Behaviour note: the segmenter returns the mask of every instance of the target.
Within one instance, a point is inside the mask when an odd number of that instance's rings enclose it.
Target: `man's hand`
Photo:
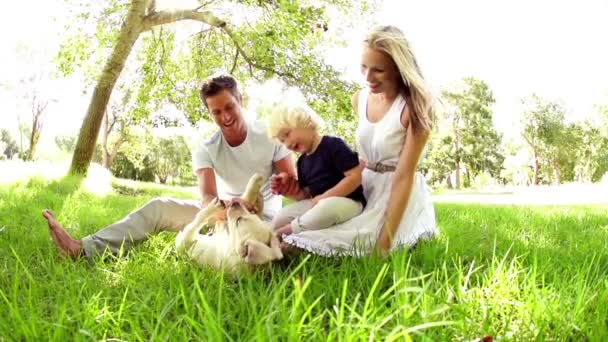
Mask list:
[[[256,203],[251,203],[246,201],[241,198],[237,197],[225,202],[226,207],[228,207],[233,203],[239,203],[242,207],[246,208],[249,212],[254,213],[258,213],[259,208],[257,208]]]

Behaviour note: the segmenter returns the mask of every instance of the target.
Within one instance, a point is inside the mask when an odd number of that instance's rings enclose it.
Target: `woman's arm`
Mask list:
[[[408,124],[405,142],[393,177],[393,181],[384,223],[376,244],[376,249],[381,255],[385,255],[389,252],[397,229],[401,221],[404,212],[408,205],[410,197],[412,192],[416,170],[420,157],[429,137],[429,132],[425,131],[414,133],[412,125]],[[404,112],[403,117],[409,118],[407,106]]]

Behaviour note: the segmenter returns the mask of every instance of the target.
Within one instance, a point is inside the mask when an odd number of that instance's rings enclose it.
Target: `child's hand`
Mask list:
[[[277,194],[282,195],[286,192],[287,188],[287,183],[289,176],[287,173],[283,172],[280,173],[271,175],[270,180],[270,189],[273,194]]]
[[[313,207],[317,205],[322,199],[323,199],[325,198],[321,196],[323,195],[320,195],[316,196],[311,199]]]

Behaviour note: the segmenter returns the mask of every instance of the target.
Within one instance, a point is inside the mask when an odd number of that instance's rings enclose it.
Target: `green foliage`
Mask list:
[[[13,138],[8,130],[2,129],[0,132],[0,152],[1,152],[0,156],[4,156],[8,159],[12,159],[14,155],[16,155],[20,152],[16,142]]]
[[[61,151],[69,152],[73,152],[76,142],[77,137],[75,136],[56,136],[54,140],[56,144]]]
[[[568,139],[568,135],[573,136],[574,131],[568,131],[564,121],[565,115],[565,111],[562,106],[558,103],[545,100],[535,95],[523,100],[526,107],[522,118],[523,122],[523,137],[538,158],[541,165],[542,178],[550,180],[558,184],[561,182],[561,175],[563,172],[564,164],[569,161],[572,150]]]
[[[116,40],[130,1],[126,0],[108,0],[101,2],[95,2],[84,0],[66,0],[70,5],[71,17],[65,19],[66,31],[65,40],[62,44],[58,53],[55,57],[57,68],[61,75],[66,76],[80,70],[84,76],[87,85],[95,82],[103,67],[105,61],[109,56]]]
[[[453,136],[445,135],[433,134],[428,144],[427,150],[429,151],[425,159],[421,163],[420,168],[427,178],[428,181],[432,184],[442,183],[444,179],[450,182],[449,177],[456,167],[455,160],[455,156],[456,154],[454,146],[455,146]]]
[[[191,170],[191,153],[184,137],[177,135],[165,137],[157,137],[147,130],[133,130],[131,138],[122,145],[111,166],[112,174],[117,177],[152,182],[157,178],[160,183],[165,184],[169,178],[173,179],[179,179],[188,183],[192,183]]]
[[[151,160],[154,166],[155,174],[158,178],[161,184],[165,184],[169,177],[183,176],[191,172],[192,168],[191,163],[191,153],[183,136],[174,135],[176,136],[162,137],[155,139],[153,148],[152,149]]]
[[[501,150],[501,141],[502,137],[493,127],[492,117],[493,113],[491,107],[495,101],[492,92],[484,81],[469,77],[463,79],[456,89],[442,91],[442,98],[447,106],[446,111],[438,113],[438,133],[433,139],[429,147],[428,160],[424,165],[432,175],[431,178],[436,181],[440,181],[454,171],[459,172],[464,165],[466,172],[465,187],[469,184],[471,179],[483,172],[487,172],[494,177],[498,178],[503,167],[504,156]]]
[[[570,149],[574,149],[575,163],[573,170],[576,180],[587,182],[598,182],[608,170],[608,129],[603,132],[601,128],[595,126],[591,123],[587,121],[580,125],[572,124],[569,128],[571,139]]]
[[[112,174],[117,177],[145,181],[155,181],[155,168],[154,159],[152,155],[155,148],[154,138],[148,128],[141,128],[132,132],[132,137],[123,144],[112,164],[111,168]]]
[[[143,34],[134,51],[136,57],[129,59],[128,82],[136,94],[135,99],[134,118],[138,121],[145,119],[164,105],[169,103],[177,107],[192,124],[205,117],[198,93],[201,79],[220,71],[232,73],[243,83],[251,79],[261,81],[276,77],[280,78],[287,86],[298,86],[311,104],[322,116],[348,122],[353,120],[350,98],[355,88],[354,84],[342,80],[339,72],[324,62],[323,57],[324,46],[337,43],[331,31],[326,32],[328,25],[337,32],[341,23],[331,22],[327,14],[330,8],[336,8],[352,21],[355,16],[353,4],[347,1],[334,2],[325,0],[311,5],[308,1],[246,2],[223,1],[203,8],[214,11],[221,18],[232,18],[232,12],[248,14],[238,22],[231,23],[230,36],[226,31],[202,25],[197,33],[185,35],[183,26],[179,32],[175,26],[159,26]],[[111,1],[99,6],[81,5],[70,24],[73,35],[69,35],[57,58],[60,69],[66,74],[78,69],[83,70],[90,80],[96,79],[104,60],[116,40],[121,21],[127,10],[129,1]],[[96,26],[97,30],[86,32],[77,29],[79,23]],[[174,125],[176,120],[163,117],[161,112],[160,124]],[[361,6],[371,7],[368,0],[361,0]],[[102,54],[93,54],[92,51],[106,51]]]
[[[111,169],[113,175],[120,178],[129,179],[147,182],[153,182],[155,179],[154,164],[149,156],[144,156],[139,160],[137,160],[134,164],[124,152],[118,152],[112,164]]]

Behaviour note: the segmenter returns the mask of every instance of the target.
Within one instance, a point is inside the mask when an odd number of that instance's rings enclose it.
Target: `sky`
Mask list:
[[[464,77],[472,76],[486,81],[495,95],[494,120],[497,129],[508,136],[517,134],[522,98],[536,93],[551,100],[561,101],[568,111],[567,117],[573,120],[593,113],[593,106],[600,103],[608,104],[608,0],[574,0],[570,1],[522,0],[501,1],[485,0],[428,0],[422,1],[386,0],[379,11],[369,14],[368,19],[380,23],[396,25],[404,31],[412,46],[426,78],[436,93]],[[67,9],[65,2],[60,0],[21,0],[11,2],[11,8],[0,14],[0,127],[16,130],[16,112],[29,115],[29,109],[23,102],[23,96],[13,85],[23,76],[39,70],[48,69],[62,39],[63,23],[61,19]],[[83,93],[82,80],[74,79],[48,83],[42,87],[56,100],[48,106],[45,128],[52,134],[76,134],[88,105],[89,95]],[[360,41],[369,27],[362,25],[351,32],[346,47],[338,47],[330,51],[329,60],[344,72],[346,77],[360,81],[358,56],[361,46]]]

